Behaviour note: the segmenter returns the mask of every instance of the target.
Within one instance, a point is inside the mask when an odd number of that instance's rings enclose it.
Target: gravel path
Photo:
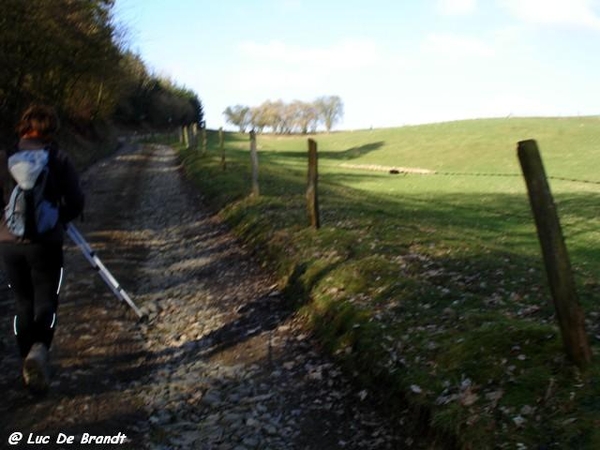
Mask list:
[[[5,369],[0,376],[0,392],[5,400],[0,406],[0,448],[14,431],[50,436],[52,444],[60,433],[74,436],[77,444],[85,433],[104,436],[127,435],[126,442],[116,448],[147,449],[364,449],[424,448],[424,444],[404,432],[405,416],[382,414],[374,395],[355,386],[332,361],[325,357],[288,306],[268,273],[235,240],[221,223],[204,209],[197,194],[183,179],[177,159],[170,147],[154,145],[129,148],[89,170],[83,178],[88,200],[87,221],[78,225],[108,267],[150,319],[142,324],[124,303],[118,303],[71,244],[67,247],[65,288],[61,296],[60,322],[51,356],[54,375],[51,393],[43,399],[31,398],[20,385],[19,363],[10,334],[11,314],[6,291],[0,293],[1,319],[0,363]],[[42,448],[79,448],[74,446],[46,445]],[[23,444],[10,448],[32,448]]]

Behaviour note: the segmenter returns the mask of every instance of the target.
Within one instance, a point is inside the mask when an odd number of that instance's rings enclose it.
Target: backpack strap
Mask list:
[[[2,208],[3,210],[8,203],[9,203],[11,194],[13,189],[14,189],[15,183],[9,171],[8,166],[8,158],[11,153],[7,150],[2,150],[0,153],[0,189],[2,189],[2,195],[0,199]]]
[[[60,201],[60,194],[57,180],[60,173],[60,169],[58,157],[58,146],[53,142],[43,148],[48,152],[48,161],[47,165],[49,172],[45,190],[44,197],[56,205],[58,205]]]

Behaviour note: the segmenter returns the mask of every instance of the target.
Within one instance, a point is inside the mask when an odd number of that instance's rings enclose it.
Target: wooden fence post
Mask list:
[[[259,171],[258,166],[258,159],[256,139],[256,134],[253,129],[250,133],[250,150],[252,170],[252,196],[259,197],[259,188],[258,175]]]
[[[183,142],[186,149],[189,149],[190,147],[190,132],[189,127],[188,125],[184,125],[183,128],[183,136],[184,142]]]
[[[197,122],[193,122],[191,130],[192,130],[192,148],[195,150],[199,149],[198,148],[198,124]]]
[[[310,225],[312,227],[316,229],[320,229],[320,219],[318,197],[318,164],[317,143],[312,139],[308,139],[308,182],[306,195],[307,203],[307,209]]]
[[[558,216],[536,141],[532,140],[518,142],[518,155],[527,186],[531,206],[534,216],[545,265],[558,321],[567,354],[573,362],[583,369],[591,360],[591,352],[585,330],[584,315],[579,302],[566,246],[564,240]]]
[[[201,132],[202,138],[202,154],[203,156],[206,155],[207,149],[207,133],[206,128],[202,128]]]
[[[220,127],[219,132],[219,145],[221,156],[221,164],[222,170],[226,170],[226,161],[225,157],[224,140],[224,136],[223,129],[224,128]]]

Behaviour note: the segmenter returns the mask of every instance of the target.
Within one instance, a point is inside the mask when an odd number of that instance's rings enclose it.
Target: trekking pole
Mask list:
[[[79,248],[85,257],[92,266],[99,274],[117,298],[127,303],[141,319],[144,315],[131,299],[104,265],[90,246],[81,234],[73,224],[69,223],[67,226],[66,231],[68,235]]]

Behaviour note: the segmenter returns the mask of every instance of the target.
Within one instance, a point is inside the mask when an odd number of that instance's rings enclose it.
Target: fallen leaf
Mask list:
[[[460,403],[464,406],[470,406],[472,405],[478,400],[479,396],[473,392],[470,388],[468,388],[463,392],[461,393],[460,398]]]
[[[417,394],[423,393],[422,392],[422,390],[420,386],[416,385],[411,385],[410,387],[411,391]]]

